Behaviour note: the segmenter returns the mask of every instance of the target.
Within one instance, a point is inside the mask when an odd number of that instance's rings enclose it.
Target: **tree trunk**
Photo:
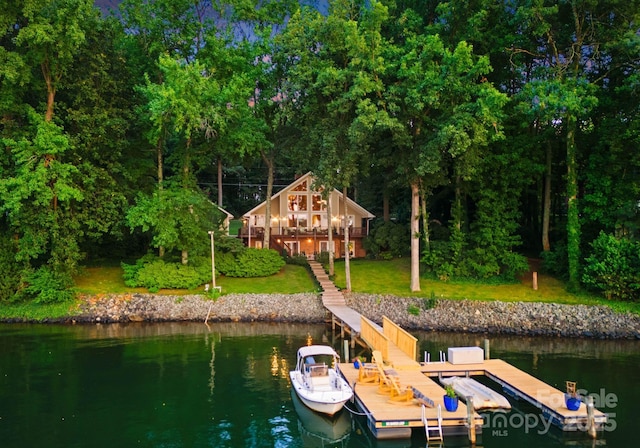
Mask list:
[[[344,226],[345,230],[344,235],[344,246],[345,255],[344,253],[345,265],[346,291],[351,291],[350,262],[349,243],[350,224],[348,215],[347,194],[347,188],[343,186],[344,217]]]
[[[223,187],[222,183],[223,179],[223,167],[221,157],[219,156],[217,160],[217,176],[218,198],[218,205],[219,207],[223,207]]]
[[[384,188],[383,195],[383,220],[386,224],[386,222],[390,222],[390,212],[389,195],[388,191]]]
[[[568,288],[574,291],[579,289],[580,249],[580,227],[577,195],[578,191],[577,172],[577,149],[575,139],[575,135],[577,127],[577,118],[571,114],[567,114],[567,196],[568,200],[567,219],[567,249],[569,277]]]
[[[426,191],[424,187],[421,182],[420,194],[420,198],[421,212],[423,227],[423,238],[425,246],[425,251],[428,252],[430,251],[430,246],[429,223],[429,217],[427,207],[427,195]]]
[[[543,203],[542,232],[542,247],[544,252],[550,251],[549,229],[550,225],[551,199],[551,187],[552,165],[552,147],[551,142],[547,142],[546,157],[546,170],[544,182]]]
[[[270,247],[271,216],[271,199],[273,187],[274,175],[274,162],[273,158],[268,156],[262,149],[261,151],[261,155],[268,169],[267,189],[266,193],[265,214],[265,229],[264,234],[263,247],[267,249]]]
[[[163,185],[163,149],[162,151],[163,144],[163,140],[161,135],[157,141],[156,147],[157,163],[158,190],[160,195],[162,195]],[[158,248],[158,254],[160,258],[164,257],[165,253],[165,249],[163,245]],[[162,200],[162,197],[159,198]]]
[[[411,264],[411,284],[410,288],[412,292],[420,291],[419,265],[420,255],[419,246],[420,248],[419,219],[419,190],[418,181],[411,182]]]
[[[460,175],[456,173],[455,180],[455,187],[454,189],[455,193],[454,206],[453,204],[454,209],[452,212],[452,216],[454,220],[454,225],[458,231],[462,231],[463,212],[462,205],[461,180]]]
[[[334,254],[333,231],[332,219],[331,202],[331,193],[329,190],[327,193],[327,211],[328,233],[329,267],[329,276],[334,276]]]
[[[56,91],[54,83],[52,78],[50,68],[47,60],[41,64],[41,68],[46,85],[47,89],[47,97],[45,117],[45,122],[51,122],[53,118],[54,112],[55,97]]]

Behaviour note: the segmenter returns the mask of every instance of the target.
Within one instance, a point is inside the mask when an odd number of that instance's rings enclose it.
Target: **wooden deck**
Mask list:
[[[340,325],[341,331],[350,333],[353,347],[355,339],[359,339],[370,348],[381,352],[386,366],[394,370],[394,374],[402,388],[412,387],[435,406],[427,408],[427,418],[433,422],[436,418],[438,404],[442,407],[442,428],[445,435],[463,435],[469,432],[469,414],[465,403],[460,403],[457,412],[444,411],[444,389],[432,378],[443,376],[468,376],[485,375],[500,385],[507,394],[527,402],[540,409],[544,416],[551,419],[552,423],[564,430],[586,429],[589,424],[589,413],[584,402],[577,411],[570,411],[565,406],[563,392],[501,360],[485,360],[481,363],[467,364],[453,364],[446,362],[417,363],[415,338],[384,317],[382,327],[362,316],[356,311],[347,306],[344,296],[331,281],[319,262],[309,261],[312,270],[323,290],[322,303],[332,315],[332,323]],[[402,403],[391,401],[390,396],[378,393],[378,385],[357,384],[358,371],[351,363],[339,364],[340,370],[347,381],[354,386],[356,404],[367,416],[367,425],[376,438],[410,438],[412,428],[423,428],[421,404],[416,399]],[[593,408],[591,420],[597,429],[606,423],[607,415]],[[483,420],[479,414],[472,412],[473,427],[478,434],[482,432]]]
[[[587,427],[588,419],[587,405],[583,402],[578,410],[572,412],[565,407],[564,393],[535,377],[499,359],[492,359],[481,363],[456,365],[446,362],[438,362],[426,363],[422,365],[421,372],[431,377],[446,376],[461,376],[484,375],[501,385],[506,394],[526,401],[540,409],[547,418],[551,418],[554,424],[564,430],[568,431]],[[601,427],[606,423],[607,415],[594,408],[594,422],[597,427]]]
[[[407,428],[407,434],[403,437],[410,437],[410,429],[415,428],[424,428],[421,418],[421,405],[416,399],[406,402],[391,402],[389,395],[379,394],[377,384],[357,384],[358,370],[354,368],[353,364],[340,364],[340,371],[350,384],[355,385],[354,390],[358,406],[361,410],[369,415],[369,428],[376,437],[384,439],[386,430],[394,434],[398,434],[398,429]],[[426,376],[418,370],[396,371],[401,387],[413,387],[425,396],[433,400],[435,407],[427,409],[427,418],[435,421],[437,413],[437,404],[441,406],[443,420],[442,427],[444,435],[467,435],[467,407],[461,402],[456,412],[447,412],[444,407],[443,397],[444,389],[432,379]],[[483,420],[479,414],[474,413],[474,420],[477,433],[481,432]]]

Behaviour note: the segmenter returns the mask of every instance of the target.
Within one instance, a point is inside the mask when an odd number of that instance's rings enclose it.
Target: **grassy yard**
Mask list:
[[[287,265],[275,276],[246,279],[244,278],[216,277],[216,285],[222,287],[223,293],[237,293],[241,294],[252,293],[275,293],[290,294],[315,291],[316,285],[304,267],[291,265]],[[108,267],[95,267],[85,268],[83,274],[76,277],[76,288],[79,293],[93,295],[107,293],[125,294],[136,293],[149,293],[145,288],[130,288],[124,284],[122,269],[118,266],[110,266]],[[159,290],[159,294],[177,295],[196,294],[203,293],[204,287],[191,290]]]
[[[507,284],[487,284],[455,281],[445,282],[421,278],[421,292],[412,293],[409,289],[410,281],[410,261],[407,257],[388,261],[352,260],[351,265],[352,291],[373,294],[386,294],[404,297],[413,296],[431,298],[514,301],[531,301],[570,304],[606,305],[622,312],[629,311],[640,315],[640,303],[611,302],[599,297],[583,294],[572,294],[566,291],[563,282],[546,275],[538,275],[538,289],[533,291],[531,274],[527,274],[519,283]],[[216,284],[222,287],[223,294],[274,293],[290,294],[317,291],[317,285],[305,268],[287,264],[279,274],[270,277],[245,279],[221,277],[216,278]],[[113,293],[118,294],[147,293],[147,289],[126,287],[122,277],[122,269],[118,266],[104,265],[88,267],[76,279],[76,289],[81,294],[92,295]],[[0,306],[0,318],[25,318],[36,319],[53,318],[67,315],[73,304],[38,305],[27,303]],[[335,266],[335,282],[338,287],[345,288],[344,262],[338,261]],[[159,294],[185,295],[203,293],[203,287],[192,290],[161,290]]]
[[[404,297],[417,297],[455,299],[514,301],[547,302],[571,304],[606,305],[623,312],[628,311],[640,314],[640,303],[612,302],[600,297],[587,294],[573,294],[566,291],[564,283],[550,276],[538,274],[538,290],[533,290],[531,273],[526,274],[519,283],[507,284],[488,284],[466,281],[453,281],[445,282],[422,277],[420,282],[421,292],[410,292],[410,258],[401,258],[388,261],[351,260],[351,285],[354,292],[377,294],[387,294]],[[342,289],[346,286],[344,270],[344,262],[336,262],[334,283]]]
[[[631,311],[640,314],[640,304],[630,303],[611,302],[596,296],[585,294],[573,294],[566,291],[564,283],[548,275],[538,275],[538,290],[533,290],[531,274],[526,274],[519,283],[507,284],[486,284],[467,281],[454,281],[444,282],[423,277],[421,281],[421,291],[413,293],[409,290],[410,282],[410,258],[399,258],[389,261],[351,260],[352,291],[357,292],[375,294],[386,294],[398,296],[455,299],[550,302],[568,304],[606,305],[622,311]],[[316,283],[302,266],[286,265],[280,273],[270,277],[248,279],[223,277],[216,278],[216,285],[221,286],[224,294],[237,293],[241,294],[254,293],[277,293],[290,294],[317,291]],[[119,293],[147,293],[145,288],[130,288],[124,285],[120,266],[86,267],[84,273],[76,278],[77,291],[84,294]],[[335,274],[334,281],[338,287],[345,288],[344,261],[337,261],[335,265]],[[201,293],[203,288],[192,290],[161,290],[159,294],[175,294],[180,295]]]

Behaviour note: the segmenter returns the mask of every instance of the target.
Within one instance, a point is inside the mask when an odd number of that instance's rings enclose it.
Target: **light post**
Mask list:
[[[214,244],[214,231],[208,231],[209,236],[210,234],[211,244],[211,251],[212,273],[212,288],[221,291],[221,287],[217,287],[216,285],[215,274],[215,265]]]

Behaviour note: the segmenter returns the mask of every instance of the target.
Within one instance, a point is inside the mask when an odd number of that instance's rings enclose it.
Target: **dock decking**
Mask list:
[[[577,411],[569,411],[564,404],[564,393],[527,373],[501,360],[485,360],[481,363],[467,364],[454,364],[447,362],[418,363],[414,337],[384,317],[383,327],[370,321],[348,306],[342,293],[331,281],[319,262],[309,261],[312,271],[323,290],[322,303],[332,315],[332,322],[341,326],[341,332],[350,332],[353,348],[355,339],[361,338],[370,348],[384,352],[384,359],[394,370],[394,375],[402,387],[412,387],[420,395],[432,401],[434,406],[427,408],[426,415],[429,420],[436,420],[438,404],[444,409],[444,389],[431,378],[443,376],[464,376],[485,375],[500,385],[507,394],[526,401],[536,407],[557,426],[566,431],[579,429],[600,428],[606,423],[607,418],[605,414],[582,403]],[[379,394],[377,385],[358,384],[358,371],[352,364],[344,363],[339,366],[342,374],[348,382],[354,386],[356,404],[367,416],[368,427],[377,438],[393,438],[410,437],[412,428],[423,428],[420,403],[416,399],[403,403],[391,401],[389,395]],[[475,439],[475,431],[482,431],[483,419],[479,414],[469,411],[464,403],[460,403],[457,412],[442,412],[442,434],[468,434]],[[474,421],[470,431],[469,419]]]
[[[394,438],[403,433],[400,428],[405,428],[407,433],[403,437],[410,437],[411,428],[424,428],[421,418],[421,406],[416,399],[409,402],[391,402],[389,395],[379,394],[377,384],[358,384],[358,370],[351,364],[340,364],[340,371],[350,384],[354,385],[354,390],[357,404],[360,409],[369,415],[368,422],[369,428],[377,438],[386,438],[386,433],[393,434]],[[432,399],[436,407],[426,409],[427,418],[434,422],[437,417],[437,406],[440,405],[442,409],[442,427],[444,435],[466,435],[468,431],[467,424],[467,408],[464,403],[460,403],[458,409],[454,412],[445,412],[443,400],[444,389],[432,379],[426,376],[418,370],[397,370],[396,374],[402,387],[413,387],[423,395]],[[474,413],[474,422],[477,433],[481,432],[483,420],[479,414]]]
[[[588,414],[587,405],[583,402],[578,410],[572,412],[566,408],[563,392],[502,360],[494,359],[481,362],[483,363],[455,365],[448,362],[438,362],[424,363],[421,368],[421,372],[429,377],[448,376],[463,376],[484,375],[501,385],[506,394],[526,401],[541,410],[546,417],[551,418],[553,423],[565,431],[571,431],[579,428],[586,429],[588,425]],[[606,414],[594,408],[593,418],[596,426],[601,428],[606,422]]]

